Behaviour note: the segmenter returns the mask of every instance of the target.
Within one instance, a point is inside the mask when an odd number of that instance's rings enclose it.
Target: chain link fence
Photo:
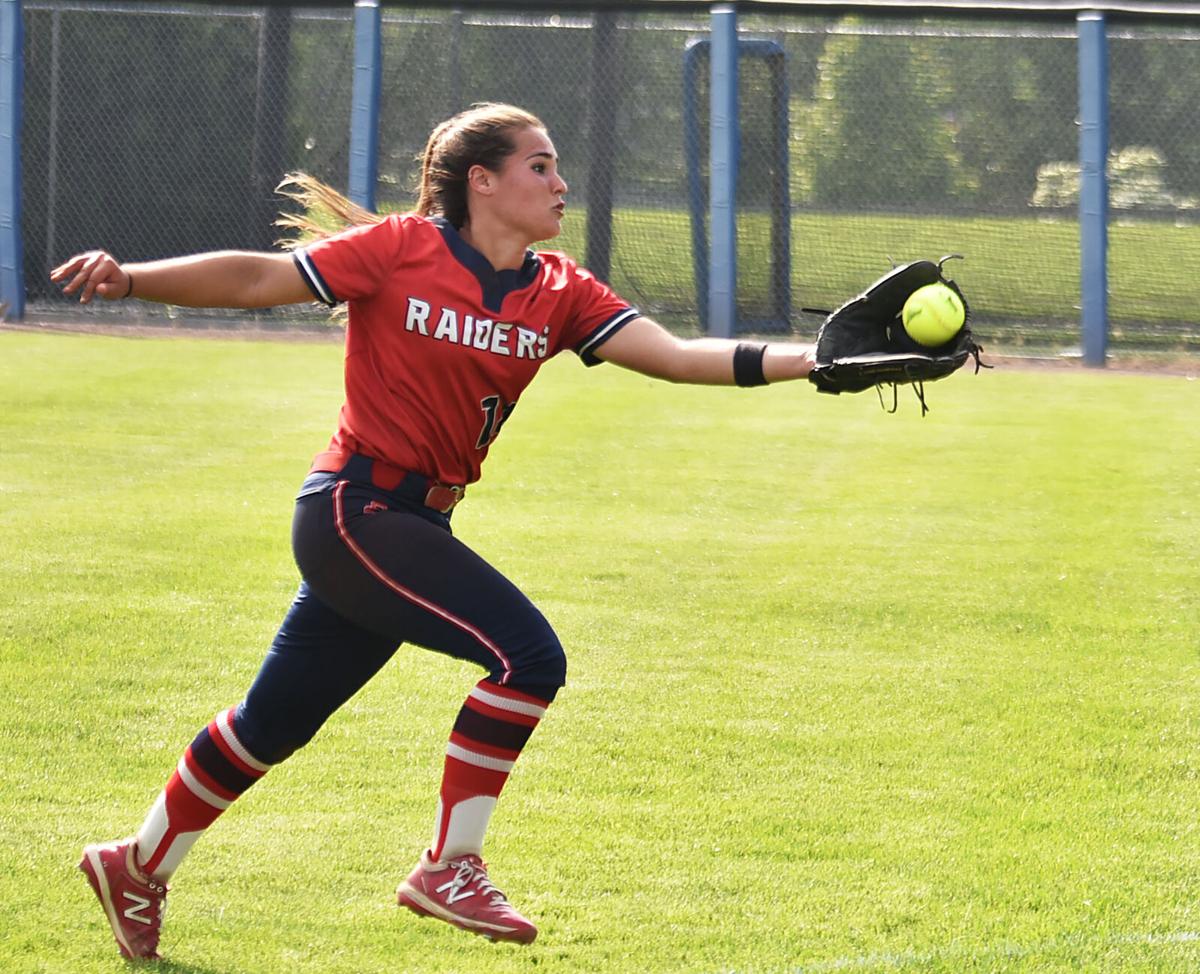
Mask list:
[[[781,275],[792,296],[785,327],[810,335],[819,323],[796,309],[835,306],[899,260],[962,253],[953,273],[972,299],[984,342],[1063,350],[1079,343],[1078,100],[1076,33],[1072,22],[902,20],[755,14],[740,18],[741,36],[771,42],[785,53],[782,82],[763,58],[741,60],[739,184],[739,316],[747,322],[770,318]],[[352,9],[25,1],[24,234],[30,316],[109,315],[150,321],[182,313],[138,302],[81,310],[49,287],[48,269],[73,252],[103,246],[125,260],[214,249],[271,247],[280,200],[271,190],[286,171],[304,170],[346,189],[355,30]],[[694,245],[705,238],[708,71],[685,75],[685,52],[708,35],[708,19],[645,13],[566,16],[432,7],[385,8],[378,190],[380,209],[406,209],[414,202],[415,159],[435,123],[476,100],[511,101],[540,115],[556,143],[571,202],[563,235],[552,244],[590,262],[588,220],[611,220],[611,248],[601,266],[619,293],[681,333],[700,330]],[[1200,126],[1192,80],[1200,76],[1200,31],[1177,27],[1110,27],[1111,87],[1110,348],[1200,352],[1193,267],[1200,266]],[[780,190],[786,191],[791,255],[779,256]],[[700,152],[689,152],[686,113],[690,98],[699,118]],[[261,324],[297,318],[288,310],[238,316]],[[311,324],[325,320],[316,309],[300,316]]]

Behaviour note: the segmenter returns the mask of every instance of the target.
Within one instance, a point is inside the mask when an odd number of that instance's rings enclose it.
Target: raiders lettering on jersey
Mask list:
[[[448,307],[437,307],[429,301],[410,296],[407,300],[405,329],[433,339],[491,352],[496,355],[540,360],[547,357],[550,326],[545,326],[540,334],[532,329],[506,322],[496,322]],[[436,323],[431,322],[431,315],[436,318]]]

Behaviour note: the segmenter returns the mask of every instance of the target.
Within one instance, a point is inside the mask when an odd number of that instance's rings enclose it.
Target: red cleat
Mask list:
[[[122,956],[131,960],[159,960],[157,950],[168,887],[143,873],[137,867],[135,856],[135,840],[131,838],[107,844],[86,846],[79,866],[102,904]]]
[[[505,895],[492,884],[488,877],[486,865],[478,855],[454,857],[446,861],[432,862],[426,849],[412,874],[397,888],[397,903],[420,915],[434,917],[489,939],[510,941],[526,944],[533,942],[537,935],[537,928],[521,915],[509,904]]]

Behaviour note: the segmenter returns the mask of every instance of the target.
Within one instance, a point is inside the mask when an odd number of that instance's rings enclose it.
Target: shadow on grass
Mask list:
[[[221,968],[182,962],[175,962],[166,957],[160,960],[148,962],[143,961],[135,962],[130,962],[126,965],[131,971],[144,972],[153,972],[153,974],[236,974],[232,968]]]

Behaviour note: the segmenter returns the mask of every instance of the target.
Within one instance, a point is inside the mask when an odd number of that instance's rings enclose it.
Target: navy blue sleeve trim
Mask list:
[[[584,363],[590,367],[599,364],[604,361],[595,355],[596,350],[628,323],[641,315],[637,308],[626,308],[619,311],[596,328],[574,349]]]
[[[305,282],[317,300],[331,307],[339,303],[318,270],[315,264],[304,249],[300,249],[293,252],[293,258]]]

